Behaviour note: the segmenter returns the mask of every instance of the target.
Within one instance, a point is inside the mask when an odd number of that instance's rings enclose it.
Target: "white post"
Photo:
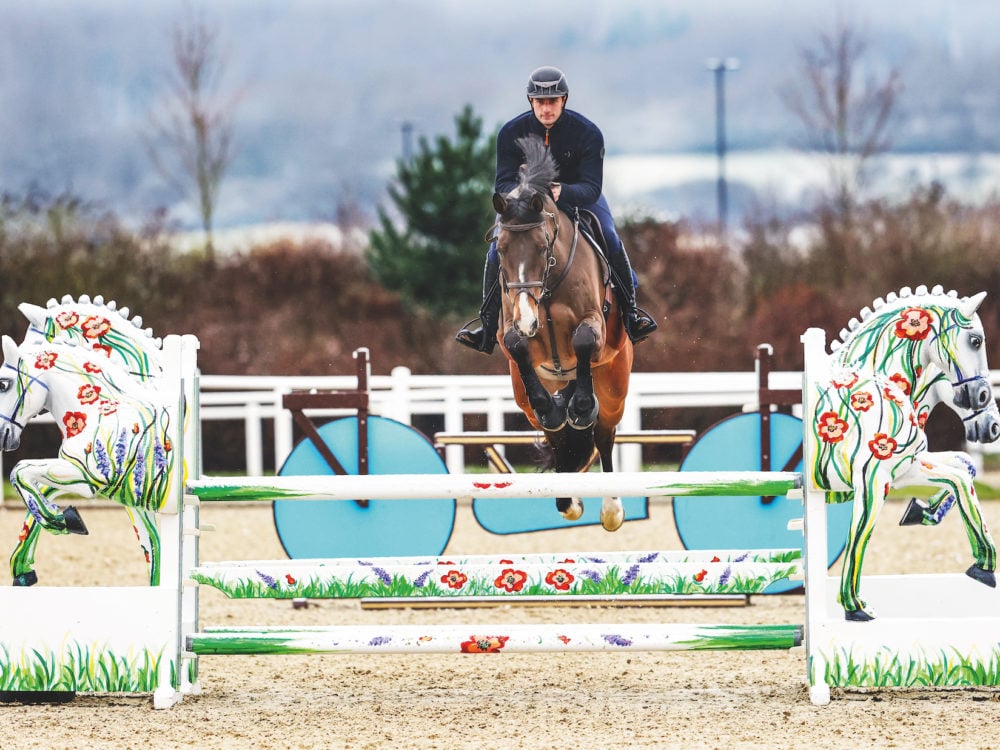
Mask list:
[[[410,378],[411,372],[407,367],[397,366],[391,370],[391,394],[389,400],[389,412],[386,416],[406,424],[410,424],[412,418],[410,404]]]
[[[280,469],[289,456],[294,446],[293,420],[290,412],[282,408],[283,395],[286,391],[279,388],[274,388],[274,444],[275,474]]]
[[[245,428],[245,456],[247,474],[258,475],[263,475],[262,438],[261,416],[262,412],[260,403],[255,400],[247,402],[244,416]]]
[[[806,650],[807,675],[811,702],[816,705],[827,705],[830,700],[830,690],[824,679],[825,665],[813,646],[819,624],[826,616],[825,590],[828,572],[826,508],[826,493],[814,484],[812,470],[814,463],[812,436],[817,395],[814,384],[821,376],[826,355],[826,338],[823,329],[809,328],[801,339],[804,345],[803,407],[803,501],[805,550]]]

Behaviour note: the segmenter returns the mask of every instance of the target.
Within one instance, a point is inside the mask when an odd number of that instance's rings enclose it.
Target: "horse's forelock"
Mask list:
[[[520,176],[519,188],[525,193],[531,192],[545,194],[550,191],[550,186],[558,177],[558,166],[555,160],[539,136],[533,134],[518,139],[517,144],[524,154],[525,160]]]

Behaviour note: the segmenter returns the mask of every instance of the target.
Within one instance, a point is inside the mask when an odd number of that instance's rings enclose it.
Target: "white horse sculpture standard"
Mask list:
[[[996,548],[982,518],[973,482],[974,470],[970,457],[962,452],[928,452],[924,426],[928,413],[940,394],[943,380],[952,387],[949,405],[967,420],[967,435],[976,440],[997,439],[1000,426],[988,376],[984,334],[977,310],[986,293],[967,298],[920,286],[913,294],[908,288],[874,304],[874,311],[867,309],[842,334],[844,340],[830,361],[830,378],[814,384],[816,399],[815,421],[810,431],[814,460],[811,470],[818,486],[828,490],[831,503],[853,498],[854,508],[841,577],[840,598],[847,620],[866,621],[874,618],[859,595],[863,558],[879,511],[891,486],[925,485],[940,488],[934,500],[940,504],[950,497],[959,505],[975,560],[967,572],[968,576],[995,588]]]
[[[50,300],[47,310],[29,304],[19,307],[31,323],[24,343],[19,346],[9,337],[3,336],[3,364],[0,368],[0,450],[16,450],[23,430],[30,418],[47,409],[53,416],[63,436],[58,459],[18,461],[11,474],[11,482],[29,510],[10,564],[14,585],[27,586],[37,582],[33,559],[41,528],[56,534],[88,532],[79,514],[72,506],[63,510],[53,501],[61,495],[101,496],[125,505],[149,566],[150,583],[158,583],[160,572],[159,538],[155,515],[167,499],[174,453],[169,439],[170,411],[161,394],[150,381],[162,372],[158,340],[140,329],[140,319],[127,320],[128,309],[116,310],[114,304],[81,296],[78,303],[67,297],[60,304]]]

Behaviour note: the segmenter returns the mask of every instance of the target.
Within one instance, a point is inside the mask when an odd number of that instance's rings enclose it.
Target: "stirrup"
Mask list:
[[[455,340],[459,343],[478,352],[484,353],[489,355],[493,352],[496,342],[495,337],[488,337],[485,330],[485,326],[480,325],[477,329],[470,326],[480,319],[476,318],[466,323],[460,331],[455,335]]]
[[[632,312],[624,316],[624,324],[626,332],[633,344],[642,342],[658,329],[658,325],[649,314],[636,306]]]

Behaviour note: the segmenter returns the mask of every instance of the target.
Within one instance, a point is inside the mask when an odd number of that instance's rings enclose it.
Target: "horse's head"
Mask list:
[[[900,313],[897,327],[898,337],[927,336],[931,345],[923,348],[921,365],[926,368],[937,367],[950,385],[951,398],[943,397],[964,420],[967,439],[978,442],[991,442],[1000,438],[1000,412],[993,397],[986,354],[985,335],[977,310],[985,297],[985,291],[968,298],[949,297],[947,303],[908,307]]]
[[[552,290],[547,286],[550,271],[556,263],[555,246],[558,238],[560,219],[551,191],[551,185],[559,173],[554,159],[537,136],[530,136],[517,141],[525,156],[518,186],[505,195],[494,193],[493,204],[498,216],[496,240],[504,286],[511,302],[513,326],[524,336],[531,338],[538,330],[538,305]]]
[[[48,387],[32,369],[44,371],[45,364],[36,362],[33,369],[23,359],[20,349],[9,336],[4,335],[2,339],[3,363],[0,367],[0,450],[14,450],[19,446],[22,431],[29,420],[44,409],[48,395]]]

